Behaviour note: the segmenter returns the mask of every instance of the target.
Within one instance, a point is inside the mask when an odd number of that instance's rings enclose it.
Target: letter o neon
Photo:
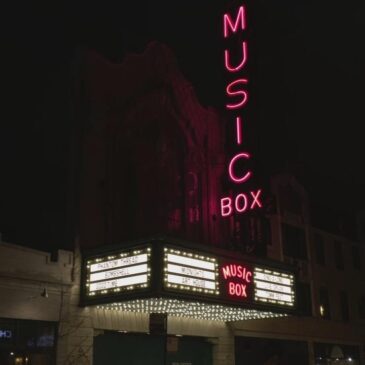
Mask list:
[[[238,194],[235,200],[235,206],[236,210],[238,213],[242,213],[245,212],[248,206],[247,198],[245,194],[243,193],[239,194]],[[239,203],[240,199],[243,199],[243,204],[241,208],[239,205]]]

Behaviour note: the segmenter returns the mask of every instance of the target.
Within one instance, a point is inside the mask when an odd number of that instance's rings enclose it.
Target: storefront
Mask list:
[[[342,344],[324,343],[314,343],[314,347],[315,365],[356,365],[360,364],[360,354],[358,346],[346,345]]]
[[[26,320],[8,319],[0,318],[0,364],[5,365],[46,365],[55,363],[56,330],[57,324],[53,322]]]
[[[174,365],[178,365],[182,364],[187,365],[197,364],[202,365],[212,365],[212,344],[206,338],[186,336],[166,336],[131,333],[125,333],[106,331],[94,337],[94,347],[93,364],[96,365],[124,363],[127,364],[144,364],[148,358],[148,364],[153,365],[159,365],[163,364]]]
[[[277,339],[246,337],[235,337],[235,364],[238,365],[248,364],[253,365],[293,365],[291,364],[300,365],[308,365],[308,347],[307,342],[301,341],[293,341]]]

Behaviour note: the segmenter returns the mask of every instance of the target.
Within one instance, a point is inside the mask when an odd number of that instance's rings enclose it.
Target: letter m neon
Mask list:
[[[229,277],[231,277],[231,273],[228,264],[227,266],[222,268],[224,278],[227,279]]]
[[[229,34],[228,34],[230,29],[234,34],[240,27],[243,31],[244,30],[246,26],[245,15],[245,11],[244,6],[241,6],[238,11],[236,18],[234,22],[233,21],[231,17],[228,13],[224,14],[223,20],[224,32],[224,37],[227,38]]]

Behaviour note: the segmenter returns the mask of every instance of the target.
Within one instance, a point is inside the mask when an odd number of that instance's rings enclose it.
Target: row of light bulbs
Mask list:
[[[167,313],[172,316],[208,320],[230,322],[228,321],[233,321],[255,319],[261,319],[283,317],[287,315],[265,311],[259,311],[251,309],[245,309],[237,307],[232,307],[216,304],[210,304],[198,302],[193,302],[174,299],[156,298],[151,298],[147,299],[139,299],[130,301],[97,306],[98,309],[102,309],[127,312],[150,313]]]

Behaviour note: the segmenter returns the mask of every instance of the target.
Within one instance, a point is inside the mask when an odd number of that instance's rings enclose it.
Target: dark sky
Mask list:
[[[119,2],[118,6],[84,4],[79,6],[55,8],[53,4],[36,8],[29,4],[5,7],[2,11],[2,101],[0,140],[1,166],[1,211],[0,232],[13,241],[25,242],[32,236],[44,243],[54,230],[67,233],[68,228],[61,226],[66,214],[63,208],[67,200],[68,168],[68,135],[72,127],[70,119],[72,84],[75,56],[81,48],[94,49],[112,61],[121,62],[126,52],[141,52],[150,40],[158,40],[167,44],[174,52],[183,73],[192,83],[202,104],[220,109],[225,104],[222,95],[224,86],[221,35],[221,16],[225,1],[167,1],[147,1]],[[361,0],[338,1],[288,0],[248,0],[252,11],[247,17],[253,33],[250,42],[254,64],[251,79],[257,90],[257,129],[261,135],[258,156],[264,168],[271,172],[289,169],[298,176],[317,202],[321,204],[352,211],[364,205],[364,193],[365,181],[363,132],[365,91],[365,2]],[[60,233],[59,244],[67,237],[66,233]]]

